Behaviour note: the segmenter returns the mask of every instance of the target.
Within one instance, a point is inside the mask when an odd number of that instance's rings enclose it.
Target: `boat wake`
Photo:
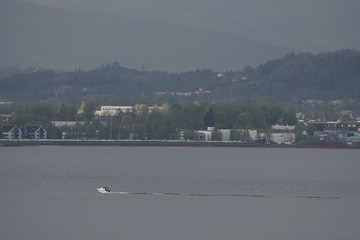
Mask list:
[[[108,187],[101,187],[96,189],[99,191],[97,192],[102,193],[110,194],[131,195],[148,195],[161,196],[165,195],[176,196],[183,196],[204,197],[242,197],[261,198],[272,198],[277,197],[275,196],[259,194],[214,194],[192,193],[188,193],[166,192],[124,192],[126,191],[118,192],[110,191]],[[308,196],[304,195],[304,196],[276,196],[278,197],[298,198],[311,199],[327,200],[336,199],[340,199],[340,197],[326,196]]]
[[[192,193],[185,193],[165,192],[161,193],[155,192],[110,192],[108,193],[114,194],[133,195],[155,195],[159,196],[163,195],[182,196],[189,196],[208,197],[257,197],[261,198],[268,197],[264,195],[250,194],[212,194]]]

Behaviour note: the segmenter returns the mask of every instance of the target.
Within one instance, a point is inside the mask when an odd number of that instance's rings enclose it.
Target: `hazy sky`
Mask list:
[[[57,0],[26,0],[33,2],[82,11],[97,11],[111,13],[117,13],[152,20],[166,22],[172,22],[211,29],[227,31],[258,40],[277,45],[287,46],[301,50],[319,51],[334,48],[360,47],[360,40],[350,40],[343,34],[355,35],[360,33],[360,16],[359,12],[360,6],[359,0],[251,0],[184,0],[180,1],[170,0]],[[322,47],[323,38],[327,39],[327,45]],[[340,37],[344,37],[343,42]]]
[[[360,49],[360,27],[359,0],[305,0],[301,1],[289,0],[186,0],[179,1],[167,0],[23,0],[42,5],[34,6],[20,4],[13,4],[14,0],[0,0],[0,4],[8,2],[8,9],[0,9],[0,24],[2,35],[0,65],[19,63],[23,65],[33,64],[60,67],[76,66],[91,67],[117,60],[123,65],[139,69],[144,63],[149,69],[165,69],[174,71],[204,68],[239,70],[248,65],[256,65],[281,56],[289,51],[305,51],[318,52],[349,48]],[[45,5],[63,10],[55,10],[43,7]]]

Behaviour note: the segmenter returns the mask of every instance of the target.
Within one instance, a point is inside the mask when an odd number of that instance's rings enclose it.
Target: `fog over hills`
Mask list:
[[[274,0],[239,1],[233,0],[218,1],[212,0],[185,0],[180,2],[161,0],[64,0],[60,1],[50,0],[27,0],[23,2],[12,0],[0,0],[0,67],[10,66],[17,63],[23,66],[40,66],[61,69],[69,69],[77,67],[92,68],[108,62],[117,61],[122,65],[131,68],[153,70],[183,71],[201,68],[210,68],[216,70],[239,70],[248,65],[255,66],[268,60],[280,57],[289,51],[311,51],[315,52],[345,48],[360,48],[360,33],[356,8],[359,4],[355,0],[336,1],[332,0],[296,1]]]
[[[252,39],[300,51],[318,52],[346,48],[360,48],[360,19],[358,11],[360,7],[360,0],[305,0],[301,1],[293,0],[186,0],[179,1],[171,0],[66,0],[59,1],[54,0],[26,0],[73,10],[112,13],[118,13],[156,21],[179,23],[186,25],[229,32]]]
[[[25,66],[39,66],[61,68],[83,67],[88,68],[98,66],[108,62],[117,61],[124,66],[140,69],[143,65],[148,69],[156,69],[174,71],[181,71],[201,68],[224,69],[242,69],[245,65],[261,63],[271,57],[280,56],[285,53],[285,49],[243,38],[231,33],[195,28],[173,24],[153,22],[122,15],[95,13],[88,13],[57,9],[16,1],[2,1],[0,9],[1,20],[0,31],[2,32],[0,49],[1,53],[1,65],[18,64]]]

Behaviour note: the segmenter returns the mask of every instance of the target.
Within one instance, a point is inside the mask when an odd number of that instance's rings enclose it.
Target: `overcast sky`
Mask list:
[[[342,45],[340,37],[345,34],[354,35],[360,32],[360,16],[359,12],[360,6],[360,0],[232,0],[183,0],[179,1],[173,0],[56,0],[26,0],[32,2],[81,11],[97,11],[111,13],[117,13],[151,20],[167,22],[174,22],[187,25],[227,31],[277,45],[284,45],[301,50],[319,51],[333,48],[360,47],[360,43],[357,43],[345,36]],[[328,40],[328,46],[321,47],[323,38],[335,38]]]
[[[71,64],[89,66],[100,64],[104,61],[118,60],[122,64],[138,68],[144,64],[153,69],[164,69],[183,70],[195,68],[211,68],[239,70],[246,65],[256,65],[281,56],[287,51],[309,51],[313,53],[348,48],[360,49],[360,0],[354,0],[191,0],[37,0],[22,0],[24,1],[62,9],[56,13],[46,8],[22,7],[26,10],[13,9],[14,17],[1,10],[3,19],[1,25],[3,33],[3,55],[0,59],[0,65],[9,62],[47,64],[53,61],[52,66]],[[109,47],[102,51],[98,46]],[[77,26],[83,30],[78,30],[73,26]],[[81,21],[86,18],[88,22]],[[73,13],[67,13],[70,9]]]

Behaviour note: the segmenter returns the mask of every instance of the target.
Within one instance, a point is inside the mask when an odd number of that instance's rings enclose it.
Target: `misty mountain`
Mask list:
[[[123,66],[139,69],[143,68],[176,71],[189,70],[201,68],[240,70],[247,65],[256,65],[269,59],[283,55],[287,49],[252,40],[222,31],[217,31],[160,22],[155,22],[123,15],[71,11],[11,0],[2,0],[0,4],[0,30],[1,34],[0,51],[0,66],[7,66],[17,64],[24,66],[36,66],[67,69],[77,67],[90,68],[98,66],[103,63],[117,61]]]
[[[341,51],[318,53],[320,54],[302,53],[297,54],[289,53],[280,58],[269,61],[256,68],[247,67],[241,71],[235,72],[229,71],[221,73],[210,70],[201,70],[178,73],[170,73],[159,71],[142,71],[130,69],[121,66],[116,62],[91,70],[86,71],[80,70],[68,72],[57,72],[48,70],[27,72],[12,74],[0,71],[0,99],[7,99],[13,101],[43,101],[47,102],[56,101],[55,96],[62,101],[71,100],[76,102],[95,96],[113,99],[112,104],[125,101],[129,104],[144,102],[161,104],[165,102],[170,103],[178,101],[197,101],[201,102],[214,101],[236,102],[245,101],[259,101],[264,98],[268,104],[270,99],[285,102],[292,100],[320,99],[324,100],[347,99],[355,100],[360,99],[360,52],[355,50],[341,50]]]
[[[241,36],[279,46],[285,46],[293,50],[317,52],[348,48],[360,49],[360,19],[359,14],[360,4],[359,0],[305,0],[301,1],[289,0],[225,0],[221,1],[215,0],[184,0],[180,1],[168,0],[64,0],[25,0],[38,3],[61,8],[89,12],[97,12],[123,14],[149,20],[178,24],[229,32]]]

